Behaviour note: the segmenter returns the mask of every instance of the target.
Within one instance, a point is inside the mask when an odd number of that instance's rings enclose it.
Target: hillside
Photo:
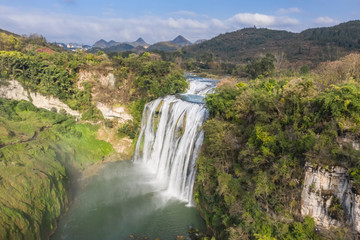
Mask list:
[[[70,173],[81,172],[84,168],[104,160],[111,154],[116,154],[116,159],[128,159],[132,149],[131,143],[137,132],[142,111],[146,102],[159,97],[185,91],[187,84],[181,70],[172,63],[161,60],[159,56],[153,56],[148,53],[138,56],[108,58],[106,54],[100,53],[96,55],[82,51],[72,52],[64,51],[46,42],[45,38],[35,35],[28,37],[17,37],[4,33],[0,33],[0,86],[6,93],[13,92],[5,97],[12,99],[24,95],[33,102],[8,100],[0,98],[0,203],[0,239],[46,239],[55,230],[58,219],[68,209],[70,201],[70,184],[75,180]],[[34,107],[36,100],[33,93],[48,99],[56,99],[82,114],[77,119],[67,114],[64,108],[50,107],[50,111]],[[15,81],[24,91],[20,94],[12,85]],[[133,116],[127,117],[129,113]]]
[[[114,150],[110,144],[95,138],[98,127],[88,124],[76,124],[72,117],[37,108],[30,102],[0,99],[0,178],[1,182],[0,191],[0,239],[48,239],[49,234],[56,229],[58,218],[68,210],[70,198],[68,190],[72,181],[74,170],[68,166],[79,167],[102,160]]]
[[[229,33],[223,34],[202,43],[183,48],[183,53],[186,59],[193,58],[200,59],[203,55],[210,54],[214,61],[222,61],[236,63],[246,63],[255,56],[265,55],[267,53],[271,53],[279,59],[283,59],[293,65],[301,66],[305,64],[314,65],[324,61],[337,59],[352,51],[358,51],[360,48],[359,36],[360,30],[360,21],[352,21],[332,27],[325,28],[309,29],[301,33],[294,33],[283,31],[266,29],[248,28]]]
[[[333,27],[329,27],[309,29],[304,31],[300,33],[301,38],[312,41],[318,44],[323,45],[327,45],[330,43],[343,48],[350,50],[354,49],[359,50],[360,48],[360,23],[359,19],[354,21],[351,21],[344,23],[338,25]]]
[[[135,47],[131,45],[126,43],[123,43],[109,47],[105,49],[105,52],[122,52],[126,51],[131,50]]]
[[[59,52],[63,51],[62,47],[60,47],[55,44],[48,43],[45,38],[41,35],[35,34],[31,34],[28,36],[24,35],[20,36],[11,32],[4,30],[0,29],[0,51],[10,51],[14,50],[19,51],[41,51],[52,52],[56,51]]]
[[[1,29],[0,28],[0,33],[4,33],[8,35],[12,35],[16,37],[20,37],[20,36],[14,33]]]
[[[148,47],[147,51],[160,51],[169,52],[176,51],[181,48],[180,46],[170,41],[168,42],[161,42],[153,44]]]
[[[201,153],[197,162],[198,175],[195,186],[195,200],[205,219],[210,232],[218,239],[282,239],[286,240],[321,239],[356,239],[359,229],[358,213],[352,210],[359,208],[357,200],[360,189],[360,83],[360,54],[352,54],[337,61],[322,64],[314,73],[291,77],[259,78],[248,83],[223,81],[213,94],[206,95],[206,103],[211,115],[204,125],[205,137]],[[338,192],[346,183],[349,187],[346,191]]]

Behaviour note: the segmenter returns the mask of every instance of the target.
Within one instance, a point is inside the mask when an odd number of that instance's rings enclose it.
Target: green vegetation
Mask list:
[[[0,206],[0,239],[47,239],[49,234],[55,230],[57,220],[67,209],[69,202],[68,192],[72,173],[82,169],[91,164],[102,160],[114,151],[110,144],[96,139],[99,125],[83,124],[76,124],[75,120],[62,111],[58,114],[55,108],[50,111],[38,109],[31,103],[24,101],[13,101],[0,99]],[[95,107],[94,90],[101,92],[105,95],[110,92],[111,96],[100,99],[106,102],[116,101],[128,107],[134,116],[134,122],[125,123],[119,127],[119,133],[135,139],[144,103],[159,97],[184,91],[187,85],[182,71],[172,63],[162,60],[159,55],[146,53],[140,56],[132,54],[114,56],[110,60],[102,51],[94,54],[78,51],[74,53],[61,51],[55,46],[48,44],[42,36],[32,35],[28,37],[21,37],[1,30],[0,35],[0,85],[7,84],[6,80],[17,79],[26,90],[56,97],[82,113],[82,120],[93,122],[103,119],[101,112]],[[113,88],[104,88],[97,79],[79,79],[82,71],[103,75],[114,72],[115,83]],[[114,127],[113,122],[105,121],[105,126]]]
[[[161,60],[160,56],[155,54],[145,53],[139,56],[131,53],[126,59],[120,55],[116,56],[113,58],[116,69],[117,85],[130,90],[130,95],[128,96],[128,100],[139,99],[143,99],[149,101],[169,94],[173,94],[185,91],[187,86],[187,82],[183,76],[183,71],[176,67],[173,63]]]
[[[144,105],[153,99],[184,91],[187,86],[181,66],[189,70],[231,75],[250,78],[232,87],[223,85],[205,99],[210,112],[210,119],[204,124],[205,136],[203,148],[197,163],[198,173],[195,189],[195,200],[203,215],[210,230],[217,239],[322,239],[315,230],[313,218],[302,219],[300,213],[301,189],[305,162],[320,166],[338,165],[347,168],[353,182],[353,191],[360,193],[360,154],[348,141],[360,139],[360,55],[354,54],[335,62],[320,63],[327,60],[335,60],[354,50],[359,50],[358,34],[359,20],[328,28],[311,29],[298,34],[274,30],[250,28],[222,35],[208,41],[179,50],[170,44],[162,44],[156,53],[133,54],[129,52],[105,55],[101,50],[93,54],[80,51],[73,53],[63,51],[47,42],[42,36],[34,35],[23,37],[0,30],[0,85],[5,84],[7,79],[17,79],[27,90],[57,97],[82,114],[82,120],[93,122],[104,119],[95,105],[94,91],[102,92],[104,103],[121,103],[129,109],[135,120],[118,125],[118,134],[135,140]],[[89,124],[76,124],[74,119],[65,114],[37,109],[31,103],[0,99],[0,223],[0,239],[46,239],[56,226],[56,220],[66,211],[69,201],[67,191],[70,182],[69,175],[73,169],[81,169],[113,152],[111,145],[95,138],[98,126]],[[98,80],[87,79],[80,81],[79,74],[82,70],[102,74],[114,73],[115,81],[113,88],[103,86]],[[338,199],[331,195],[333,199],[328,213],[340,221],[344,219],[344,211]],[[113,129],[113,121],[105,121],[104,125]]]
[[[275,67],[274,63],[276,59],[273,55],[269,54],[262,58],[254,58],[246,67],[246,71],[252,79],[258,78],[259,76],[268,77],[274,75],[275,71]]]
[[[97,60],[93,58],[89,58],[89,55],[80,52],[73,54],[65,52],[61,53],[56,52],[52,53],[43,52],[37,53],[24,53],[16,51],[2,51],[0,54],[0,79],[17,79],[26,89],[46,95],[51,95],[57,97],[66,103],[72,108],[84,112],[83,120],[92,120],[101,119],[101,114],[96,110],[91,101],[91,85],[87,83],[83,85],[84,90],[80,90],[76,85],[77,73],[81,67],[91,64],[96,64]]]
[[[125,126],[131,126],[131,130],[123,130],[124,126],[119,127],[119,132],[129,134],[130,138],[134,138],[133,133],[140,125],[142,113],[144,107],[146,103],[157,98],[166,96],[166,95],[178,93],[185,91],[187,87],[187,83],[183,75],[184,75],[183,71],[173,63],[161,60],[161,57],[156,54],[144,53],[141,55],[130,54],[127,58],[120,55],[113,57],[114,66],[116,67],[116,85],[121,90],[122,102],[128,103],[130,111],[134,118],[134,123]]]
[[[326,45],[331,43],[337,46],[342,47],[346,49],[360,49],[360,43],[359,38],[360,40],[359,26],[360,20],[356,20],[354,21],[350,21],[346,23],[343,23],[333,27],[327,27],[304,30],[301,34],[306,40],[310,40],[322,45]]]
[[[97,162],[114,151],[109,143],[95,139],[97,126],[76,124],[73,118],[67,116],[36,108],[31,103],[24,101],[13,101],[0,99],[0,166],[0,202],[1,206],[0,213],[0,239],[46,239],[49,233],[55,229],[57,220],[67,209],[69,202],[69,196],[67,192],[70,183],[69,176],[70,166],[80,169],[92,162]]]
[[[115,98],[128,106],[135,118],[135,128],[139,125],[143,107],[145,103],[159,97],[184,91],[187,86],[182,70],[174,64],[168,61],[163,61],[159,55],[146,53],[141,55],[131,54],[121,54],[113,56],[110,60],[103,52],[99,51],[95,54],[78,51],[74,53],[68,52],[51,50],[50,47],[56,49],[40,36],[32,35],[27,38],[9,34],[1,31],[0,42],[0,48],[7,51],[0,51],[0,77],[2,84],[6,84],[3,79],[17,79],[25,89],[43,94],[57,97],[75,110],[82,112],[82,119],[96,122],[103,119],[101,113],[95,106],[93,96],[93,89],[105,91],[94,87],[98,82],[91,79],[79,83],[79,71],[109,72],[103,69],[112,69],[116,76],[116,91],[112,91],[115,95],[107,97]],[[108,98],[103,101],[110,101]]]
[[[119,126],[118,130],[118,134],[121,136],[128,136],[131,138],[129,139],[134,139],[136,136],[138,126],[134,125],[133,121],[127,121]]]
[[[297,33],[259,28],[247,28],[233,32],[220,35],[202,43],[189,46],[182,48],[184,63],[188,70],[193,71],[207,71],[217,74],[234,74],[242,76],[242,68],[254,58],[264,56],[269,53],[276,56],[278,70],[285,70],[292,69],[298,71],[302,66],[307,65],[311,68],[316,67],[319,63],[330,60],[336,60],[352,52],[357,52],[360,47],[359,39],[360,25],[360,21],[357,20],[337,25],[333,27],[310,29]]]
[[[176,51],[181,48],[178,44],[171,42],[158,42],[160,43],[156,43],[148,47],[150,48],[146,49],[149,51],[159,51],[168,52],[172,52]]]
[[[321,66],[322,70],[317,74],[306,74],[301,77],[257,78],[245,84],[240,82],[234,87],[221,87],[205,98],[210,112],[210,119],[204,124],[205,136],[204,145],[197,164],[198,172],[195,194],[195,199],[205,218],[207,224],[216,236],[216,239],[319,239],[314,229],[314,221],[310,218],[300,219],[300,209],[304,162],[320,166],[342,166],[348,168],[354,182],[354,191],[359,192],[359,178],[360,153],[343,139],[360,139],[360,85],[359,70],[347,72],[351,65],[356,64],[360,61],[360,55],[351,55],[335,64],[339,73],[347,73],[328,84],[326,75],[321,74],[333,69],[333,63]],[[331,214],[338,219],[342,219],[343,211],[336,198],[331,207]]]

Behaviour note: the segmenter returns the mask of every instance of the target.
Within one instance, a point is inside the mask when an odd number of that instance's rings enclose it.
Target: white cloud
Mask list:
[[[240,25],[254,25],[260,27],[277,27],[295,25],[299,24],[299,21],[296,19],[288,17],[280,17],[268,15],[261,14],[257,13],[253,14],[249,13],[239,13],[228,20],[228,22],[233,24]]]
[[[47,12],[38,12],[24,11],[14,8],[5,7],[0,5],[0,28],[20,34],[25,34],[36,33],[44,35],[49,41],[68,42],[75,42],[87,44],[91,44],[100,39],[120,41],[133,41],[140,37],[151,43],[173,39],[180,34],[191,41],[195,41],[199,39],[208,39],[222,33],[236,30],[240,28],[252,26],[274,28],[274,29],[295,27],[300,22],[296,19],[283,16],[273,16],[256,13],[240,13],[228,19],[223,20],[196,15],[192,16],[173,17],[163,18],[156,16],[143,16],[135,18],[105,17],[78,16],[70,14],[63,14]],[[191,13],[182,12],[185,14],[191,15]]]
[[[287,14],[296,13],[300,13],[302,12],[301,9],[300,9],[296,7],[291,7],[293,8],[281,8],[277,10],[277,13],[280,14]]]
[[[327,16],[322,16],[324,17],[319,17],[314,20],[314,23],[322,25],[326,25],[337,24],[338,22],[338,21]]]

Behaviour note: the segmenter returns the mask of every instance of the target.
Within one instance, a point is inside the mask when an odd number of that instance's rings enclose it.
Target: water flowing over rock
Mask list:
[[[325,169],[321,167],[314,167],[310,164],[306,164],[305,169],[305,174],[304,185],[301,198],[301,214],[304,216],[308,215],[314,218],[316,224],[327,229],[333,226],[341,226],[343,220],[352,227],[355,231],[360,232],[360,196],[352,192],[352,185],[348,174],[345,168],[341,167],[332,167],[328,169]],[[338,219],[342,217],[345,219]]]
[[[134,163],[146,164],[149,169],[156,174],[157,178],[161,181],[168,194],[172,196],[192,204],[192,195],[195,176],[195,161],[204,138],[204,134],[201,128],[208,115],[207,109],[203,103],[203,97],[215,87],[215,82],[210,80],[193,78],[189,80],[190,85],[189,89],[185,94],[181,94],[177,96],[169,96],[152,101],[145,106],[143,113],[141,131],[137,143],[134,155]]]

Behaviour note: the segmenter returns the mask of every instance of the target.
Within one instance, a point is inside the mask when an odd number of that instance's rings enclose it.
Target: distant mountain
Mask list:
[[[108,48],[106,48],[106,52],[122,52],[131,50],[135,47],[131,45],[126,43],[121,43],[119,44],[118,44],[114,46],[112,46]]]
[[[102,39],[93,44],[93,49],[89,52],[95,52],[101,49],[102,50],[107,53],[112,52],[117,52],[128,51],[130,50],[134,52],[139,53],[146,51],[162,51],[167,52],[176,51],[182,47],[191,45],[192,43],[188,40],[183,37],[184,36],[179,35],[174,39],[172,41],[160,42],[150,45],[143,40],[140,36],[136,41],[132,42],[117,42],[112,40],[108,42]]]
[[[170,52],[179,50],[181,47],[188,46],[192,44],[189,40],[186,39],[182,36],[180,35],[171,41],[159,42],[149,46],[147,50],[150,51],[159,51]]]
[[[147,43],[140,37],[141,38],[139,38],[134,42],[128,43],[135,47],[141,46],[142,47],[146,48],[150,45]]]
[[[102,39],[94,43],[93,48],[98,48],[103,49],[115,47],[119,45],[126,44],[133,46],[131,47],[136,47],[141,46],[145,48],[146,48],[149,46],[142,38],[138,38],[136,41],[132,42],[117,42],[113,40],[112,40],[108,42]],[[121,46],[117,48],[120,49],[125,46]]]
[[[274,55],[283,62],[287,62],[291,65],[295,64],[297,65],[302,64],[313,65],[323,61],[331,60],[335,60],[343,56],[352,51],[359,51],[360,47],[360,21],[352,21],[332,27],[309,29],[299,33],[267,29],[247,28],[233,32],[220,35],[214,38],[198,44],[187,46],[182,49],[183,53],[186,58],[194,58],[201,59],[202,56],[209,55],[216,61],[224,61],[236,63],[246,63],[251,59],[255,57],[270,53]]]
[[[146,49],[148,48],[146,48],[142,46],[138,46],[136,47],[130,50],[132,51],[130,52],[139,53],[137,54],[142,53],[148,50]]]
[[[177,44],[172,42],[173,41],[169,41],[167,42],[159,42],[149,46],[147,49],[147,51],[160,51],[169,52],[176,51],[181,48],[181,46]]]
[[[176,44],[182,47],[185,46],[191,45],[192,43],[188,40],[183,37],[183,36],[180,35],[178,36],[173,40],[171,42]]]
[[[93,44],[93,48],[105,48],[109,47],[108,44],[108,42],[103,39],[102,39],[98,41]]]

